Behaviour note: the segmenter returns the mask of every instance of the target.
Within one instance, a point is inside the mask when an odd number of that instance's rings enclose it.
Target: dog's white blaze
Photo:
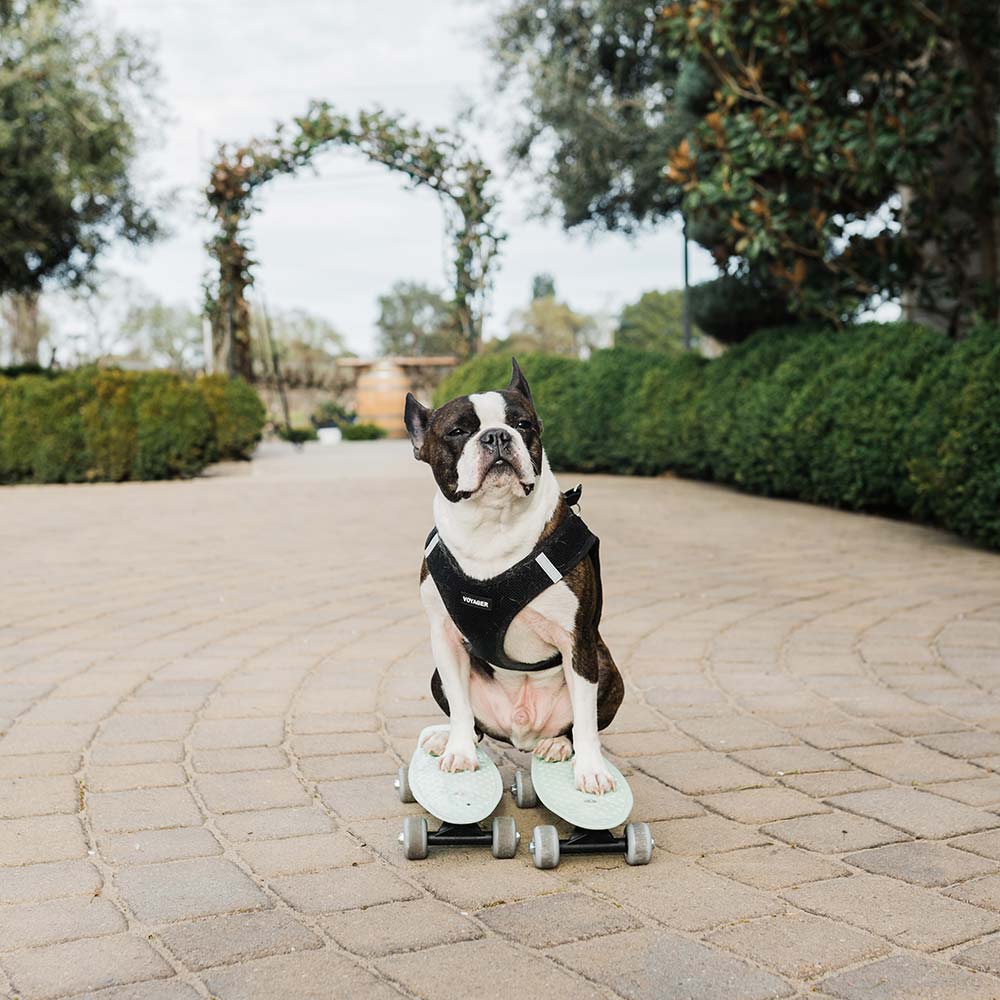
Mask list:
[[[489,392],[469,395],[469,400],[472,404],[479,419],[481,429],[506,425],[506,403],[503,397],[499,392]]]
[[[507,422],[506,402],[500,392],[491,391],[468,396],[480,423],[479,431],[468,439],[456,466],[458,491],[472,493],[479,489],[488,468],[489,454],[479,443],[481,435],[490,429],[503,428],[511,429]],[[519,433],[512,431],[514,464],[521,482],[532,483],[536,481],[530,454]]]

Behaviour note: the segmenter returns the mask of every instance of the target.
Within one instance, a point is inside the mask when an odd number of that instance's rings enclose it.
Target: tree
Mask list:
[[[975,312],[996,319],[1000,212],[997,207],[998,0],[954,0],[932,5],[915,0],[796,0],[748,5],[737,0],[710,0],[642,5],[620,0],[505,0],[498,18],[493,48],[504,87],[520,87],[525,113],[514,157],[534,166],[567,227],[584,223],[631,230],[683,208],[691,237],[711,251],[725,274],[692,297],[693,316],[705,332],[723,339],[740,339],[757,327],[800,317],[844,323],[864,307],[901,294],[914,313],[955,330]],[[740,316],[727,302],[736,289]]]
[[[772,276],[797,313],[841,323],[872,302],[902,294],[923,316],[956,333],[976,313],[998,320],[998,252],[1000,237],[997,172],[997,109],[1000,98],[1000,4],[995,0],[956,0],[932,5],[912,0],[817,3],[807,0],[748,6],[738,0],[699,0],[673,4],[663,11],[663,24],[679,58],[696,62],[714,79],[710,97],[701,109],[698,125],[670,153],[669,178],[684,189],[684,207],[725,269],[738,278],[754,271]]]
[[[133,304],[126,313],[121,332],[131,343],[135,354],[149,360],[153,365],[183,372],[197,371],[205,366],[202,318],[196,311],[184,305],[164,303],[144,296],[143,304]]]
[[[551,274],[545,273],[541,273],[534,276],[532,282],[532,291],[531,296],[533,300],[545,298],[555,298],[556,292],[555,280]]]
[[[34,365],[40,363],[40,346],[50,333],[50,322],[41,308],[39,293],[33,292],[11,293],[0,300],[0,326],[6,334],[6,354],[13,365]]]
[[[676,186],[663,183],[665,155],[685,133],[689,122],[674,109],[674,95],[678,80],[678,60],[664,43],[659,4],[638,4],[629,0],[506,0],[498,16],[490,49],[500,68],[499,85],[520,95],[525,113],[517,128],[510,152],[521,165],[533,166],[546,191],[545,208],[558,210],[567,229],[584,223],[615,230],[631,231],[669,215],[679,207],[680,193]]]
[[[394,284],[388,293],[378,297],[377,348],[379,355],[414,356],[446,355],[455,353],[459,339],[450,305],[440,292],[420,283],[401,281]]]
[[[670,290],[666,291],[652,291],[644,293],[637,302],[625,306],[621,313],[614,343],[618,346],[627,346],[648,350],[668,351],[684,349],[683,311],[683,290]],[[692,332],[696,343],[700,336],[700,331],[695,328]]]
[[[504,340],[490,342],[486,349],[493,353],[523,354],[533,352],[551,353],[577,357],[588,353],[601,339],[601,324],[596,317],[577,313],[566,304],[557,300],[553,294],[532,298],[526,307],[513,313],[509,320],[509,334]],[[533,283],[533,291],[538,289],[537,277]]]
[[[37,291],[44,283],[78,285],[87,278],[105,247],[118,237],[137,244],[153,237],[157,229],[152,215],[135,187],[134,168],[141,141],[138,108],[146,106],[153,73],[141,44],[121,32],[107,39],[87,20],[80,0],[0,0],[0,177],[0,293]]]
[[[350,355],[343,335],[327,320],[299,309],[270,311],[254,310],[251,315],[251,325],[254,349],[254,366],[257,371],[268,372],[273,368],[272,344],[278,356],[282,376],[291,386],[326,387],[331,383],[337,358]]]
[[[219,268],[206,289],[206,307],[212,323],[214,342],[226,355],[229,368],[249,379],[253,378],[251,320],[247,292],[253,281],[253,268],[246,228],[258,206],[253,199],[259,188],[278,175],[291,175],[309,164],[315,155],[334,146],[351,146],[376,163],[404,175],[414,187],[425,186],[437,194],[445,210],[447,228],[453,243],[453,289],[450,303],[462,354],[470,357],[478,351],[485,304],[491,281],[490,268],[505,236],[495,227],[496,197],[492,192],[491,171],[466,147],[465,137],[438,129],[427,133],[381,111],[361,112],[352,120],[324,102],[312,102],[305,115],[295,119],[289,135],[279,126],[271,139],[255,139],[241,146],[222,146],[218,151],[205,195],[218,230],[207,245]]]

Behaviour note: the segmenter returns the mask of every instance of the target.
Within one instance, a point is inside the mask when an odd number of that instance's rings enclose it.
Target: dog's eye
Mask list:
[[[456,426],[450,430],[447,434],[447,436],[452,437],[456,437],[463,436],[467,433],[462,427]]]
[[[517,421],[516,428],[523,430],[533,430],[533,425],[531,421],[524,419]]]

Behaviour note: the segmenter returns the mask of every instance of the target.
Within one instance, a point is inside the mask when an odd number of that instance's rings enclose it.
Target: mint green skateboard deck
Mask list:
[[[625,823],[633,809],[633,795],[625,778],[612,763],[606,762],[615,784],[614,791],[597,794],[580,791],[575,786],[573,761],[549,762],[533,755],[531,767],[531,780],[538,798],[550,811],[578,828],[588,830],[607,830]]]
[[[420,745],[426,736],[447,726],[427,726],[421,733],[408,768],[409,786],[415,800],[432,815],[445,823],[458,824],[472,824],[484,819],[494,811],[503,796],[502,778],[495,764],[479,746],[476,750],[479,767],[476,771],[444,772],[439,768],[439,758],[430,754]]]
[[[633,795],[625,778],[613,764],[605,762],[615,783],[615,790],[601,794],[582,792],[576,788],[573,761],[549,762],[533,756],[530,780],[525,772],[517,772],[511,791],[517,804],[524,809],[540,803],[574,827],[569,836],[562,841],[555,825],[541,825],[534,827],[529,849],[536,867],[542,869],[556,868],[562,855],[581,855],[622,853],[628,865],[644,865],[649,863],[655,845],[649,825],[643,822],[626,822],[633,808]],[[621,835],[613,834],[612,829],[624,824]]]

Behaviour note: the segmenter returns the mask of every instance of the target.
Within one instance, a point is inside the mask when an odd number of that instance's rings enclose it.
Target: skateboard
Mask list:
[[[430,846],[488,846],[496,858],[513,858],[520,838],[512,816],[496,816],[488,830],[480,823],[493,812],[503,796],[503,781],[495,764],[480,747],[476,750],[479,766],[476,771],[444,772],[438,767],[439,758],[428,753],[421,745],[426,736],[448,726],[429,726],[422,731],[409,765],[400,768],[395,783],[401,801],[411,803],[415,801],[440,822],[438,830],[429,831],[426,817],[406,816],[399,839],[408,860],[421,860],[427,857]]]
[[[649,825],[643,822],[626,823],[633,806],[633,795],[625,778],[615,766],[608,761],[608,768],[615,781],[615,790],[599,795],[580,791],[576,788],[572,760],[552,763],[533,756],[530,775],[522,769],[516,772],[511,792],[519,808],[532,808],[540,802],[552,812],[573,825],[574,829],[568,838],[561,840],[554,825],[535,826],[529,848],[536,867],[542,869],[556,868],[563,854],[624,853],[628,865],[646,865],[651,859],[654,843]],[[610,831],[624,823],[622,836],[616,836]]]

